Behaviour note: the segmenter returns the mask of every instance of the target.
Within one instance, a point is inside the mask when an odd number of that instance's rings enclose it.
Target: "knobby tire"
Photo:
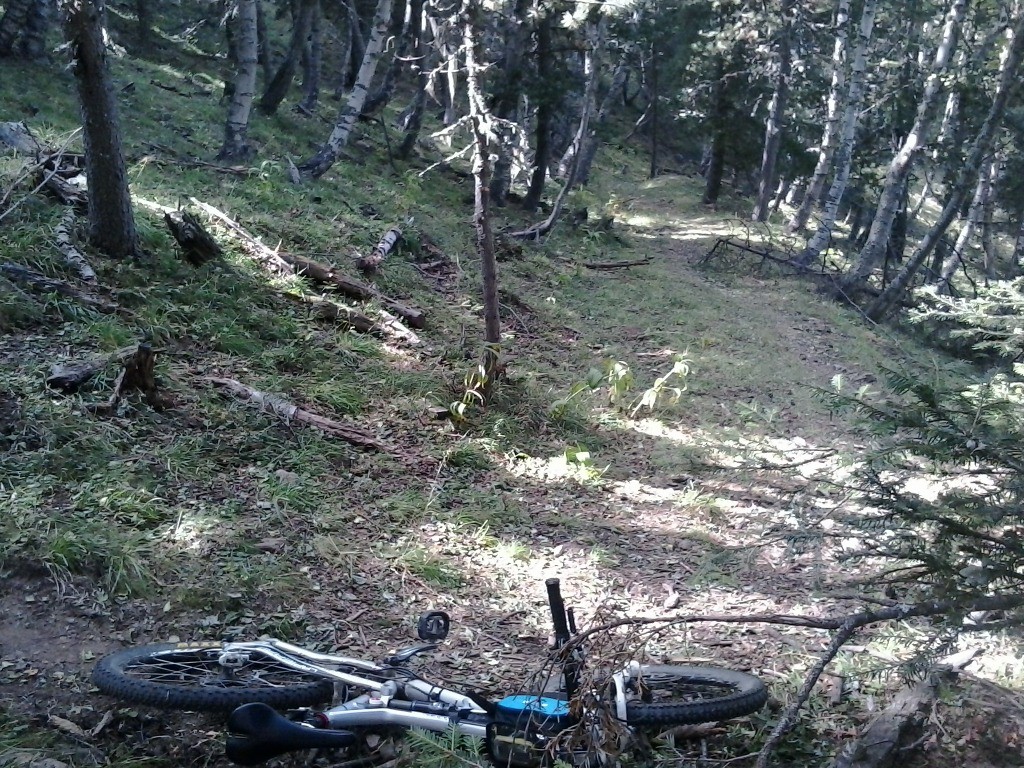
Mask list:
[[[92,682],[104,693],[121,700],[173,710],[226,712],[245,704],[257,702],[280,708],[307,706],[330,701],[334,685],[328,680],[290,670],[267,658],[261,659],[254,650],[250,663],[228,674],[216,663],[223,644],[212,643],[169,643],[130,648],[105,657],[94,667]]]
[[[748,715],[761,709],[768,700],[768,692],[763,682],[755,676],[737,671],[712,667],[661,665],[650,665],[642,668],[639,686],[640,698],[626,700],[626,722],[632,726],[666,726],[707,723]]]

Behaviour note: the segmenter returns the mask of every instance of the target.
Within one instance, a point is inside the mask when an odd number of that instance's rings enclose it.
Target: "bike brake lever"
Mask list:
[[[395,654],[384,659],[383,664],[390,666],[396,666],[401,665],[407,662],[415,656],[419,654],[436,650],[439,644],[425,644],[404,649],[395,653]]]

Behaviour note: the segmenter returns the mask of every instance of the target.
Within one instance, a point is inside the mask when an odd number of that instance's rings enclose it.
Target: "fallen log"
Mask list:
[[[206,377],[206,381],[234,396],[258,405],[262,411],[274,414],[289,422],[298,422],[314,427],[327,434],[338,437],[361,448],[390,452],[387,446],[372,436],[310,411],[301,408],[277,395],[262,392],[233,379],[214,377]]]
[[[0,145],[12,148],[20,154],[33,156],[37,156],[44,151],[44,147],[32,134],[25,122],[0,122]]]
[[[0,273],[12,280],[23,284],[40,293],[56,293],[62,296],[73,299],[84,305],[104,314],[112,314],[118,312],[123,314],[127,312],[113,303],[89,295],[75,287],[65,282],[51,278],[29,269],[9,262],[0,264]]]
[[[73,227],[75,216],[75,209],[70,209],[64,215],[54,231],[55,238],[66,263],[77,271],[82,280],[86,282],[95,282],[97,278],[96,274],[89,264],[85,256],[74,245],[71,232]]]
[[[379,335],[381,330],[371,318],[334,302],[319,299],[309,296],[290,293],[284,293],[286,297],[309,307],[316,318],[339,323],[362,333]]]
[[[584,262],[583,266],[590,269],[599,270],[610,270],[629,267],[646,265],[651,263],[652,259],[649,257],[637,260],[613,262]]]
[[[389,228],[370,254],[359,259],[357,263],[358,267],[363,271],[369,273],[375,272],[400,239],[402,235],[401,229],[396,226]]]
[[[360,300],[375,300],[388,310],[399,316],[414,328],[421,329],[425,327],[425,315],[422,310],[404,304],[381,294],[372,286],[339,273],[329,266],[311,259],[291,253],[281,252],[279,256],[295,268],[297,274],[304,275],[318,283],[332,287],[353,298]]]
[[[924,679],[911,686],[903,687],[886,709],[881,712],[862,730],[857,739],[840,750],[830,768],[886,768],[907,757],[906,752],[920,743],[925,736],[925,727],[929,721],[934,703],[942,686],[953,682],[978,652],[977,648],[952,655],[930,671]]]
[[[413,327],[420,329],[425,328],[425,315],[423,311],[409,306],[383,295],[372,286],[340,274],[332,267],[300,255],[271,249],[220,210],[194,198],[189,198],[193,203],[226,226],[244,245],[248,253],[265,265],[269,269],[279,274],[302,274],[316,282],[329,286],[359,300],[375,300],[390,311],[400,316]]]
[[[221,257],[223,252],[221,247],[194,215],[187,211],[164,212],[164,220],[169,230],[181,249],[183,258],[192,266],[197,267]]]
[[[280,275],[295,275],[295,270],[282,256],[279,252],[264,245],[259,239],[252,235],[226,214],[215,207],[192,197],[190,201],[229,229],[243,244],[247,252],[263,265],[267,270]]]
[[[45,380],[46,386],[60,390],[66,393],[76,392],[86,382],[109,366],[112,362],[118,362],[122,364],[138,350],[137,344],[108,354],[94,356],[89,359],[77,362],[63,363],[55,363],[51,365],[50,373]]]
[[[414,346],[420,344],[421,341],[418,335],[403,324],[399,318],[381,309],[379,313],[383,322],[382,326],[386,332],[399,338]]]

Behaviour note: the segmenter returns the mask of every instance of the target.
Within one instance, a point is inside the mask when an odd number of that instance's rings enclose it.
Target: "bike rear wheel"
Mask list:
[[[333,682],[322,678],[297,672],[255,650],[246,652],[248,657],[240,666],[225,667],[218,662],[224,646],[220,642],[159,644],[130,648],[102,658],[93,671],[92,681],[102,692],[119,699],[166,709],[197,711],[229,711],[244,704],[258,702],[281,708],[306,706],[329,701],[333,694]]]
[[[630,683],[626,704],[626,722],[632,726],[666,726],[705,723],[734,718],[756,712],[764,706],[768,698],[768,692],[763,682],[755,676],[737,671],[712,667],[660,665],[642,666],[639,679]]]

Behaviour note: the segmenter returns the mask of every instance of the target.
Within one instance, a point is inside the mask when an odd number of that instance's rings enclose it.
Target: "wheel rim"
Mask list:
[[[252,657],[242,666],[236,669],[225,667],[219,664],[220,649],[211,649],[206,651],[183,651],[162,653],[138,660],[126,666],[124,671],[127,676],[163,685],[187,688],[201,687],[225,689],[234,688],[274,688],[294,686],[297,681],[312,682],[319,678],[303,675],[271,659]]]

